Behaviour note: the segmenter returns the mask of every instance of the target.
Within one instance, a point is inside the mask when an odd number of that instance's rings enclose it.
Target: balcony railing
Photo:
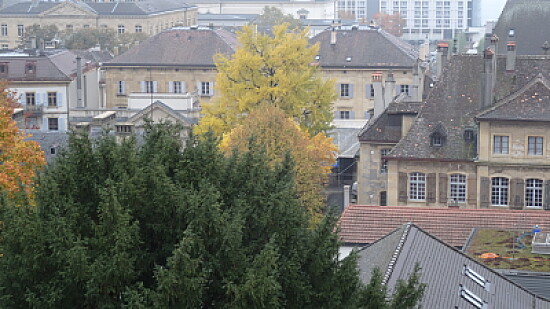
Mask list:
[[[25,112],[29,113],[38,114],[42,114],[44,109],[44,106],[40,104],[41,105],[32,104],[34,105],[28,104],[24,106]]]

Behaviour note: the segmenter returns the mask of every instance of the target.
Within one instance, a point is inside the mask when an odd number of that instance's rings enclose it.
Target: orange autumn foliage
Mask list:
[[[283,161],[287,152],[291,154],[294,161],[295,173],[295,179],[298,196],[302,204],[310,214],[314,225],[320,221],[324,212],[325,204],[324,186],[326,182],[332,166],[335,162],[336,146],[332,143],[332,139],[327,137],[322,133],[312,136],[300,128],[298,124],[280,109],[269,105],[263,105],[254,110],[244,119],[242,124],[237,126],[229,133],[224,136],[220,148],[229,155],[235,149],[241,152],[249,150],[251,138],[256,143],[264,147],[271,164],[276,165]]]
[[[18,104],[12,99],[13,93],[7,90],[5,83],[0,83],[0,191],[6,191],[11,195],[24,189],[28,195],[32,190],[32,184],[34,179],[36,170],[46,164],[44,155],[39,146],[36,142],[24,140],[29,136],[20,131],[12,117],[14,109]]]

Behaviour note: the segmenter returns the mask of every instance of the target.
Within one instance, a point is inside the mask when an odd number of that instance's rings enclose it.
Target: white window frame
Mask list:
[[[22,37],[24,34],[24,25],[20,24],[19,23],[17,27],[18,31],[18,37]]]
[[[57,118],[48,118],[48,130],[51,131],[59,131],[59,119]]]
[[[181,81],[175,81],[171,82],[173,83],[173,93],[183,93],[183,86]]]
[[[8,25],[6,24],[1,24],[0,29],[1,27],[0,34],[1,32],[1,36],[8,36]]]
[[[145,93],[154,93],[154,81],[145,81]]]
[[[460,203],[465,203],[467,195],[467,182],[466,175],[456,173],[449,176],[449,196],[450,200]]]
[[[540,136],[528,136],[527,141],[528,139],[528,155],[533,156],[542,156],[544,152],[544,137]]]
[[[384,148],[380,150],[380,173],[384,174],[387,173],[387,166],[388,160],[384,157],[386,156],[390,153],[392,149],[390,148]]]
[[[500,155],[509,154],[509,136],[505,135],[494,135],[493,138],[493,154],[498,154]]]
[[[125,95],[126,93],[125,85],[125,81],[118,81],[117,86],[117,95]]]
[[[47,106],[50,107],[56,107],[58,106],[58,102],[59,98],[57,92],[47,92]]]
[[[542,179],[530,178],[525,180],[525,206],[535,208],[543,208],[543,194],[544,182]]]
[[[414,172],[409,174],[409,200],[416,201],[426,201],[426,174],[419,172]]]
[[[143,27],[140,25],[135,25],[135,33],[142,33],[143,31]]]
[[[117,33],[120,34],[124,34],[125,32],[125,26],[123,24],[119,24],[117,29]]]
[[[350,84],[348,83],[342,83],[341,85],[340,83],[339,96],[343,98],[347,98],[351,97],[350,88]]]
[[[410,94],[410,88],[408,84],[403,84],[405,85],[400,85],[400,90],[399,88],[400,93],[404,93],[408,95]]]
[[[510,182],[508,178],[504,177],[492,177],[491,180],[491,206],[509,206],[509,188]]]
[[[339,119],[349,119],[347,120],[351,119],[351,112],[349,111],[341,111],[337,112],[339,113]]]

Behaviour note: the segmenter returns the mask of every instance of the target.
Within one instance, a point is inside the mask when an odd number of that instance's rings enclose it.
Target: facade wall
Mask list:
[[[132,67],[104,67],[106,102],[106,108],[128,107],[128,95],[135,93],[144,93],[142,90],[142,81],[155,81],[157,86],[156,92],[151,94],[154,102],[156,93],[169,93],[170,89],[169,82],[174,81],[181,81],[185,83],[184,92],[198,92],[197,83],[210,82],[213,88],[216,75],[216,69],[186,69],[171,67],[160,68]],[[125,85],[125,94],[118,94],[119,81],[123,81]],[[209,95],[200,95],[201,102],[207,102],[213,97]]]
[[[388,170],[384,168],[382,156],[382,149],[391,149],[396,144],[380,144],[362,143],[360,149],[360,154],[357,183],[358,195],[358,204],[363,205],[382,205],[383,203],[382,192],[386,192],[386,205],[393,205],[391,204],[387,204],[387,183]]]
[[[346,111],[350,112],[350,119],[369,119],[371,115],[367,112],[374,108],[374,96],[371,96],[369,92],[372,84],[372,74],[375,72],[383,72],[383,84],[389,70],[359,69],[331,69],[321,68],[322,73],[325,78],[335,79],[336,89],[338,96],[334,103],[335,119],[341,119],[340,111]],[[413,82],[412,68],[401,70],[393,70],[394,79],[396,80],[396,85],[409,85],[409,89],[411,89]],[[340,91],[340,84],[348,84],[352,86],[352,97],[342,97]],[[395,87],[398,94],[399,86]]]
[[[10,90],[16,92],[18,97],[19,102],[25,110],[25,121],[24,128],[31,133],[34,131],[39,132],[66,132],[68,127],[68,103],[70,99],[68,88],[68,84],[54,83],[14,83],[10,83]],[[48,106],[48,93],[57,93],[57,106]],[[35,97],[35,106],[30,106],[26,104],[26,93],[34,93]],[[50,119],[57,119],[57,130],[50,130],[47,120]]]
[[[84,108],[98,109],[100,106],[100,102],[101,98],[99,82],[99,69],[94,69],[89,71],[82,74],[82,102],[83,106],[79,108]],[[77,101],[77,85],[76,78],[70,83],[69,90],[69,105],[71,109],[78,108]]]
[[[7,36],[0,32],[0,47],[7,48],[16,48],[21,42],[21,37],[17,27],[22,24],[23,28],[37,24],[43,26],[55,25],[61,31],[66,31],[70,26],[74,32],[86,28],[110,29],[118,32],[120,25],[124,26],[124,33],[136,33],[136,26],[141,27],[141,32],[151,35],[158,33],[165,29],[173,27],[178,23],[188,26],[197,25],[197,10],[192,8],[187,11],[168,12],[163,14],[144,16],[106,16],[84,15],[44,15],[46,16],[26,15],[17,16],[9,15],[0,15],[0,25],[6,25],[7,29]]]
[[[319,2],[312,1],[280,2],[275,1],[271,2],[267,1],[254,3],[250,2],[227,2],[193,3],[198,6],[199,13],[226,14],[261,14],[263,10],[266,6],[275,7],[279,8],[285,14],[290,14],[296,18],[300,17],[297,12],[302,9],[309,11],[307,18],[310,19],[336,19],[335,11],[336,5],[334,0],[329,1]]]

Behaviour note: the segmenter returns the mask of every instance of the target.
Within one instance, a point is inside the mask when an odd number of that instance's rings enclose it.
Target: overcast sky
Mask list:
[[[506,2],[506,0],[481,0],[481,4],[482,12],[481,16],[483,25],[485,21],[490,20],[497,20]]]

